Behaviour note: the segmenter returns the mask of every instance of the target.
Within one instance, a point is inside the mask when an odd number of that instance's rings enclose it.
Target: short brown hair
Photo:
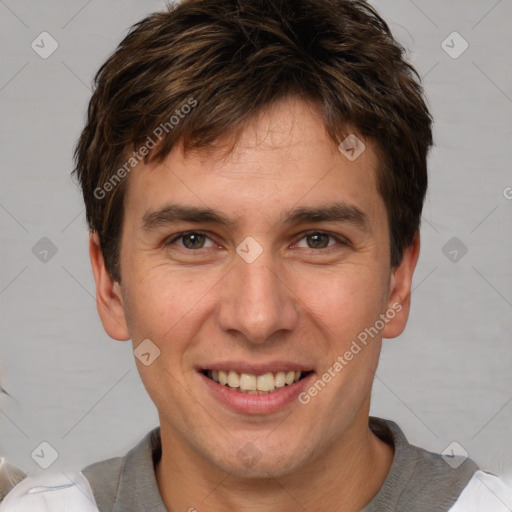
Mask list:
[[[404,49],[394,40],[386,22],[364,0],[185,0],[164,12],[154,13],[136,24],[97,73],[86,124],[75,149],[75,173],[82,187],[89,229],[98,233],[107,269],[120,282],[119,251],[123,220],[123,199],[126,186],[127,160],[143,155],[145,162],[163,160],[178,141],[187,149],[207,149],[222,135],[239,133],[257,114],[277,100],[296,95],[320,106],[326,130],[334,144],[339,144],[349,126],[375,142],[379,154],[378,187],[387,209],[390,231],[391,267],[397,266],[419,227],[427,183],[427,155],[432,142],[431,117],[424,100],[419,77],[414,69],[404,58]],[[147,148],[159,126],[162,135],[154,150]]]

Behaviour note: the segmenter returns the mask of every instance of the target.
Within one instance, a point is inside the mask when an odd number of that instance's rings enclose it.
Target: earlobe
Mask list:
[[[130,335],[127,326],[120,284],[116,282],[108,272],[106,268],[97,232],[91,232],[89,239],[89,250],[92,268],[96,286],[96,299],[98,312],[104,328],[108,335],[112,338],[120,341],[124,341],[130,339]]]
[[[387,306],[386,316],[388,320],[382,334],[383,338],[394,338],[400,335],[405,329],[409,315],[411,299],[411,288],[414,271],[419,257],[420,247],[420,237],[419,232],[417,232],[411,245],[404,250],[402,261],[393,271],[390,278],[389,296]]]

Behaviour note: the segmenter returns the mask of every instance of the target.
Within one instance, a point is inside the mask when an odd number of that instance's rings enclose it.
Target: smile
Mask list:
[[[221,385],[239,393],[263,395],[264,394],[271,394],[286,386],[290,386],[305,377],[311,372],[297,370],[270,372],[261,375],[257,375],[248,373],[241,373],[231,370],[205,370],[201,371],[205,376]]]

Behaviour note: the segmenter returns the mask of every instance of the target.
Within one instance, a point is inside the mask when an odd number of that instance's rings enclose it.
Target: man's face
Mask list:
[[[366,437],[371,385],[378,361],[382,335],[394,336],[404,328],[406,313],[398,314],[363,344],[358,352],[353,343],[364,330],[372,327],[400,298],[401,284],[390,268],[389,232],[385,205],[377,190],[376,171],[378,160],[372,144],[366,140],[366,150],[352,162],[329,140],[320,117],[308,103],[289,99],[266,111],[246,129],[234,150],[223,160],[217,150],[208,154],[186,153],[176,146],[163,163],[140,166],[129,175],[121,249],[121,285],[114,285],[122,313],[101,316],[110,335],[121,338],[109,317],[117,315],[136,347],[145,339],[160,349],[160,354],[149,366],[137,361],[141,378],[159,413],[163,439],[198,457],[208,465],[240,475],[280,476],[300,468],[343,440]],[[272,372],[274,379],[260,378],[261,387],[273,386],[277,373],[298,370],[309,373],[301,380],[269,394],[239,393],[217,383],[204,374],[211,370],[236,371],[250,388],[257,376]],[[215,211],[228,225],[211,216],[180,218],[179,211],[167,208],[171,206]],[[315,392],[308,392],[330,367],[331,380]],[[334,215],[311,215],[312,210],[329,211]],[[345,363],[332,369],[340,355]],[[353,358],[343,357],[350,350]]]

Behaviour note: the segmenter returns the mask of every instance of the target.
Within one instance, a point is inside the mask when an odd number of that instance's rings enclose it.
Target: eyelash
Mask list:
[[[296,243],[297,243],[308,236],[314,234],[325,235],[338,242],[338,246],[351,246],[350,242],[344,237],[329,232],[316,230],[310,230],[300,234],[301,236]],[[203,235],[210,240],[215,243],[207,233],[202,231],[192,231],[194,230],[184,232],[174,235],[166,240],[164,244],[166,247],[174,244],[177,240],[182,239],[185,235],[196,234]],[[336,244],[321,248],[304,248],[308,251],[315,252],[323,251],[324,252],[331,252],[331,250],[336,249]],[[202,247],[196,249],[187,249],[189,248],[178,246],[183,250],[187,252],[196,252],[202,249],[211,249]]]

